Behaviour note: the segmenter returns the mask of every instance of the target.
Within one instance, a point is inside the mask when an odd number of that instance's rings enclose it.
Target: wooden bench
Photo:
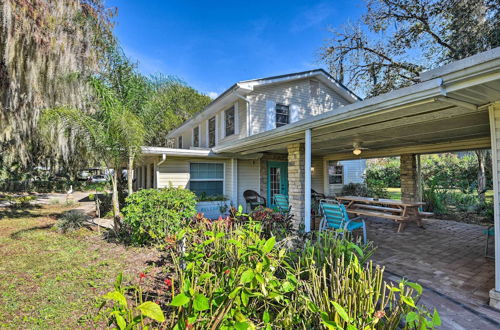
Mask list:
[[[431,212],[418,211],[418,214],[423,217],[425,218],[434,216],[434,214],[435,213]]]
[[[354,209],[366,209],[383,212],[398,213],[402,213],[403,209],[399,208],[386,207],[373,205],[367,204],[353,204],[350,206]]]
[[[367,216],[371,216],[375,217],[384,218],[396,221],[399,224],[397,232],[401,232],[404,229],[406,221],[410,220],[410,217],[407,216],[397,215],[385,212],[378,212],[370,210],[357,208],[358,209],[348,209],[347,212],[350,213],[354,214],[357,216],[362,215]]]

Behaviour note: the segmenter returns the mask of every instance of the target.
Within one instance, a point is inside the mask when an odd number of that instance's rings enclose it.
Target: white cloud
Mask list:
[[[317,4],[314,6],[304,10],[300,15],[296,17],[292,23],[291,30],[293,32],[299,32],[320,24],[324,21],[331,15],[334,13],[334,9],[332,8],[330,3],[324,2]]]
[[[219,94],[216,92],[210,91],[212,92],[208,92],[207,94],[210,98],[215,99]]]

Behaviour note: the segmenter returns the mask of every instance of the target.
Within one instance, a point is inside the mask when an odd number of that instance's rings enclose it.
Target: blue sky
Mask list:
[[[363,0],[309,1],[263,1],[257,0],[245,2],[239,1],[169,1],[109,0],[106,5],[118,7],[116,34],[126,54],[132,59],[138,61],[140,70],[147,74],[159,72],[177,76],[202,92],[214,96],[221,93],[237,81],[312,69],[323,66],[318,60],[319,49],[329,36],[328,27],[337,27],[347,22],[356,20],[363,11]]]

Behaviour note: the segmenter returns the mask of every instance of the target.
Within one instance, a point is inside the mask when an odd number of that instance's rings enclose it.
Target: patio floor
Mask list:
[[[418,228],[415,224],[409,224],[403,232],[397,233],[397,226],[393,221],[371,217],[367,222],[368,239],[374,242],[377,249],[372,257],[374,261],[386,267],[386,273],[389,279],[396,280],[403,277],[421,284],[424,288],[424,293],[421,302],[429,306],[436,307],[440,313],[443,320],[443,329],[500,329],[500,313],[488,307],[488,291],[494,287],[494,259],[484,258],[485,235],[483,231],[486,227],[443,220],[424,220],[425,229]],[[492,241],[490,247],[493,248]]]

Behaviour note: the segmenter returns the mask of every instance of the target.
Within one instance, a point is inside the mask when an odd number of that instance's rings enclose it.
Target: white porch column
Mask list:
[[[500,185],[500,176],[498,162],[499,162],[500,144],[499,137],[500,139],[500,102],[497,102],[489,107],[489,112],[491,140],[492,164],[494,196],[494,226],[495,236],[494,240],[495,246],[495,288],[490,291],[490,306],[500,309],[500,203],[500,193],[499,189]]]
[[[311,228],[311,129],[307,129],[305,132],[305,158],[304,175],[305,185],[304,190],[305,190],[304,194],[305,200],[305,212],[304,216],[305,226],[305,233],[310,232]]]
[[[232,200],[233,206],[237,209],[239,205],[238,204],[238,171],[237,169],[238,165],[238,161],[236,158],[232,158],[231,161],[231,165],[232,171],[231,169],[232,175]]]

